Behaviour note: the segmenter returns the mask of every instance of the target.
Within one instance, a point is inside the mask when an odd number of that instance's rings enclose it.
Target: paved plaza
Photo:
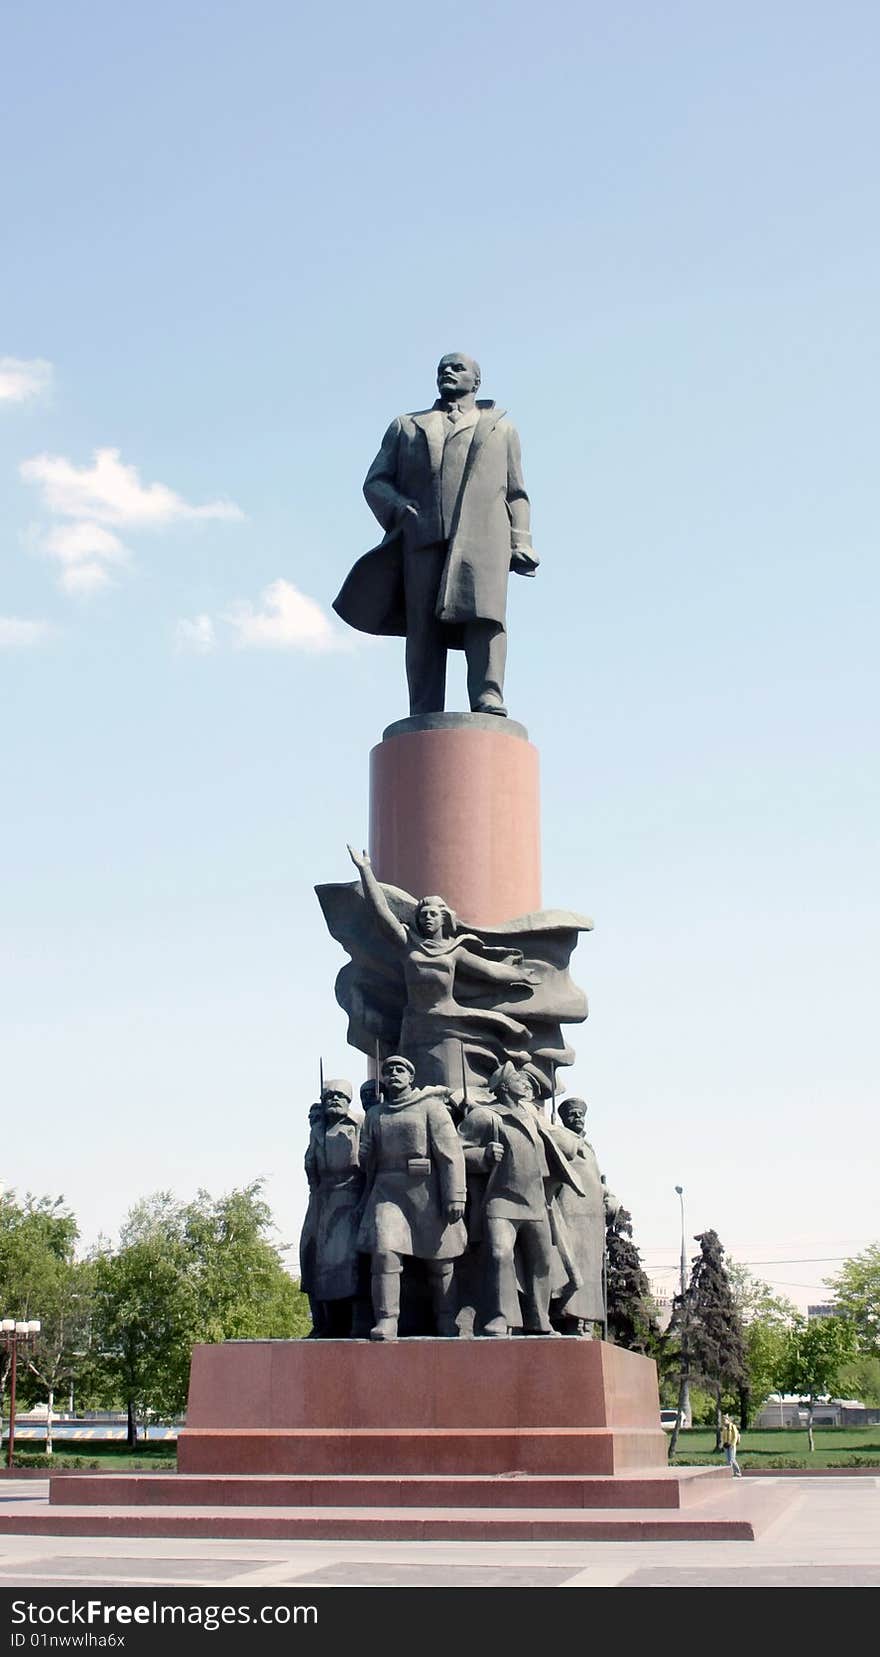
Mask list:
[[[0,1535],[0,1587],[102,1587],[119,1585],[248,1589],[346,1586],[605,1587],[880,1587],[880,1476],[779,1478],[792,1499],[755,1541],[498,1543],[253,1541],[67,1537]],[[48,1483],[11,1480],[0,1486],[0,1513],[48,1500]]]

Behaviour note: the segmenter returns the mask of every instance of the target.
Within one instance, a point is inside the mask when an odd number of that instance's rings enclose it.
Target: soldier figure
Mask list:
[[[554,1216],[561,1222],[568,1245],[569,1254],[553,1290],[553,1321],[561,1333],[590,1336],[593,1322],[604,1322],[603,1268],[606,1225],[619,1208],[618,1200],[606,1188],[601,1178],[595,1152],[584,1136],[587,1107],[583,1100],[573,1097],[565,1100],[559,1107],[561,1126],[552,1130],[560,1150],[576,1171],[582,1189],[578,1194],[569,1187],[561,1187],[554,1200]]]
[[[370,1110],[362,1127],[360,1158],[366,1181],[366,1202],[356,1246],[371,1256],[371,1284],[375,1324],[369,1336],[376,1341],[397,1339],[402,1270],[407,1257],[424,1261],[430,1286],[436,1335],[457,1336],[453,1298],[453,1263],[467,1245],[464,1223],[465,1177],[462,1149],[447,1105],[448,1091],[439,1087],[415,1089],[415,1067],[402,1055],[391,1055],[381,1066],[382,1103]]]
[[[471,1217],[472,1240],[482,1240],[485,1258],[487,1315],[483,1334],[495,1337],[505,1336],[521,1323],[524,1334],[555,1335],[549,1319],[553,1238],[548,1205],[553,1190],[565,1184],[581,1195],[583,1191],[534,1103],[541,1089],[530,1067],[507,1060],[488,1082],[497,1103],[473,1107],[459,1127],[469,1170],[488,1173],[480,1209]],[[517,1311],[515,1266],[521,1281],[522,1315]]]
[[[360,1129],[356,1120],[347,1113],[353,1090],[347,1079],[333,1079],[324,1083],[320,1104],[310,1107],[311,1134],[304,1164],[309,1187],[309,1204],[300,1241],[301,1288],[308,1294],[313,1326],[312,1337],[320,1338],[342,1337],[365,1332],[364,1284],[358,1282],[361,1272],[356,1241],[364,1179],[359,1166]]]

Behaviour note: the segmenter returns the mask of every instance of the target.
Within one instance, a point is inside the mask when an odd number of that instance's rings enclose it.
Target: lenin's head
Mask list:
[[[456,398],[475,393],[480,386],[481,378],[479,365],[474,359],[461,352],[449,352],[441,358],[437,371],[437,386],[441,396]]]

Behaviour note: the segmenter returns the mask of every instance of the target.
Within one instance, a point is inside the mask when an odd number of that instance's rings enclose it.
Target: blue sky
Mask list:
[[[323,931],[312,884],[347,877],[346,840],[365,840],[368,749],[405,707],[401,646],[347,635],[328,610],[344,573],[375,534],[359,485],[390,417],[430,401],[438,355],[467,349],[520,428],[540,575],[511,591],[508,703],[542,751],[544,902],[594,914],[575,969],[592,1002],[570,1085],[590,1100],[589,1130],[612,1188],[628,1203],[652,1276],[678,1259],[678,1184],[684,1184],[688,1236],[705,1226],[800,1302],[821,1297],[821,1277],[877,1234],[877,707],[878,15],[871,5],[487,4],[442,8],[156,3],[147,8],[85,3],[22,8],[4,21],[3,266],[0,276],[0,662],[3,766],[0,1078],[8,1123],[3,1185],[67,1195],[90,1241],[150,1190],[219,1191],[263,1175],[285,1241],[295,1242],[305,1206],[301,1162],[318,1064],[363,1078],[331,989],[342,955]]]

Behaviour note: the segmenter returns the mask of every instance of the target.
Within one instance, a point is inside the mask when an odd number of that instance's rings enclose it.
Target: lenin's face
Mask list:
[[[480,382],[477,365],[472,359],[457,353],[450,353],[443,357],[438,365],[437,376],[437,386],[441,396],[459,396],[475,392]]]

